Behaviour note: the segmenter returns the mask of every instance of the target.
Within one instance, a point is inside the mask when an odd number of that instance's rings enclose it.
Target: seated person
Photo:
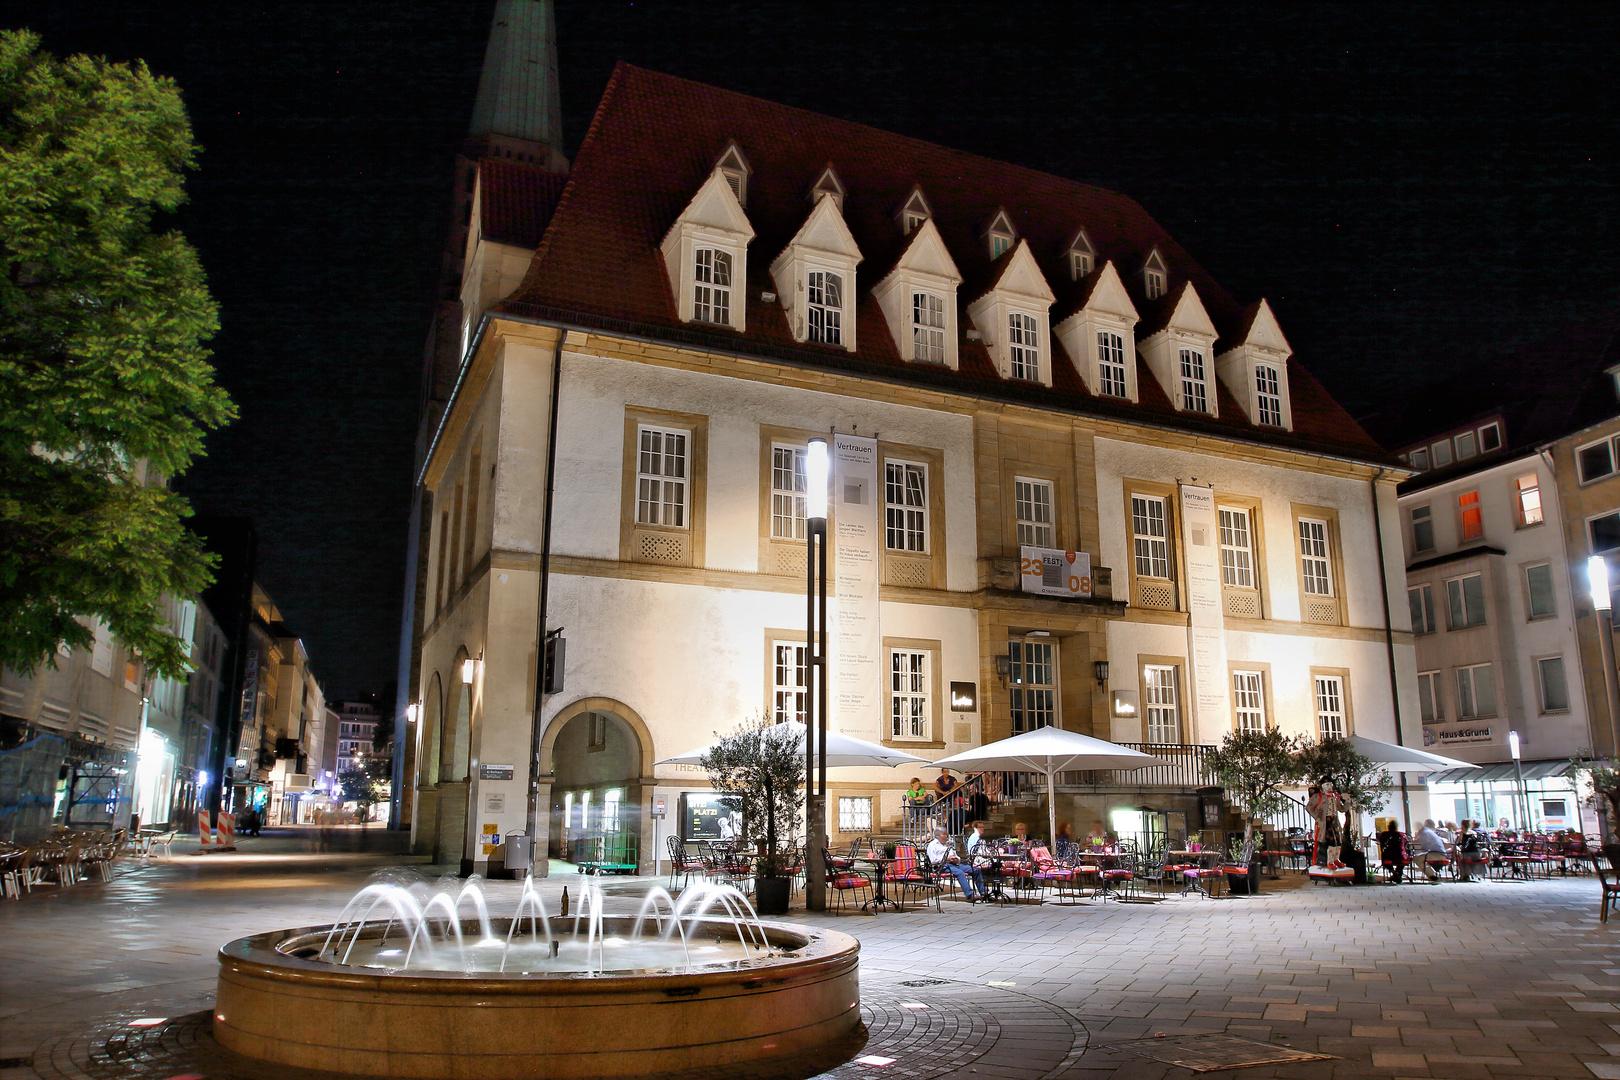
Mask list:
[[[934,833],[934,838],[928,845],[926,851],[932,867],[949,873],[955,878],[965,898],[971,903],[985,898],[983,879],[979,868],[963,862],[946,830],[938,827]]]
[[[1455,844],[1455,849],[1458,861],[1459,879],[1463,881],[1473,880],[1472,874],[1477,873],[1477,867],[1485,864],[1486,856],[1482,848],[1481,835],[1475,827],[1478,823],[1469,818],[1461,821]]]
[[[1057,826],[1056,835],[1054,839],[1054,855],[1060,859],[1067,858],[1073,845],[1070,836],[1070,827],[1068,822],[1060,822]]]
[[[1404,837],[1396,828],[1395,822],[1392,817],[1388,822],[1385,832],[1377,834],[1381,862],[1390,869],[1391,880],[1392,884],[1401,884],[1407,862]]]
[[[993,850],[983,833],[988,824],[982,820],[970,822],[969,830],[964,837],[964,847],[968,857],[974,866],[981,868],[991,865],[993,861]]]
[[[1108,842],[1108,835],[1101,820],[1092,822],[1087,840],[1088,844],[1093,847],[1102,847]]]
[[[1027,852],[1032,843],[1029,833],[1029,826],[1023,822],[1015,824],[1013,841],[1019,852]]]
[[[1439,880],[1439,876],[1432,863],[1445,861],[1447,854],[1446,844],[1437,831],[1434,819],[1426,819],[1414,840],[1414,860],[1431,880]]]

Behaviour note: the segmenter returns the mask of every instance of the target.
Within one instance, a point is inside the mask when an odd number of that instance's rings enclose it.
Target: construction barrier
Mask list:
[[[198,824],[201,846],[205,851],[208,847],[211,839],[210,816],[208,809],[198,810]]]
[[[218,816],[217,822],[220,846],[217,850],[235,850],[235,815],[227,812],[222,811]]]

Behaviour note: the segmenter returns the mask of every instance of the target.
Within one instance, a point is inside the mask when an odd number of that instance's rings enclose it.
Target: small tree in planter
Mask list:
[[[781,877],[784,850],[793,845],[804,806],[805,759],[798,733],[768,723],[759,715],[739,725],[733,734],[721,738],[699,761],[727,807],[741,815],[744,837],[764,837],[765,842],[756,883],[756,906],[764,913],[779,913],[786,910],[788,880]]]
[[[1572,774],[1578,779],[1591,787],[1593,793],[1584,800],[1608,819],[1604,828],[1603,844],[1613,844],[1618,830],[1615,823],[1620,822],[1620,772],[1612,762],[1596,757],[1590,749],[1581,748],[1570,762]]]
[[[1228,733],[1220,746],[1206,754],[1206,764],[1226,789],[1227,795],[1245,817],[1245,845],[1252,839],[1255,825],[1284,811],[1288,800],[1281,787],[1297,782],[1300,772],[1296,755],[1303,749],[1302,739],[1271,729],[1263,732],[1233,731]]]

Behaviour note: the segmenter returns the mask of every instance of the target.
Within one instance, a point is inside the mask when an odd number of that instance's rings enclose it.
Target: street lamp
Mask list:
[[[807,693],[806,740],[806,792],[807,830],[806,905],[809,910],[825,910],[826,869],[824,859],[826,840],[826,809],[827,663],[826,528],[828,508],[829,457],[827,439],[810,439],[806,455],[807,579],[807,674],[813,672],[813,685]]]
[[[1522,770],[1520,742],[1520,738],[1516,730],[1510,730],[1508,739],[1511,756],[1514,761],[1522,810],[1521,829],[1531,829],[1531,817],[1527,791],[1525,785]]]
[[[1616,659],[1611,624],[1611,600],[1608,569],[1604,557],[1595,555],[1588,559],[1588,572],[1591,597],[1596,618],[1610,726],[1611,744],[1609,757],[1613,760],[1620,752],[1620,698],[1616,685]]]

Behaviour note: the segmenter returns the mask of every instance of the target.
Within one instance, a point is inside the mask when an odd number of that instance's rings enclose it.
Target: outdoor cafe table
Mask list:
[[[1198,861],[1202,864],[1202,860],[1212,857],[1217,860],[1224,857],[1224,852],[1219,849],[1206,849],[1199,851],[1177,850],[1166,850],[1166,860],[1174,859],[1179,862]],[[1189,880],[1182,889],[1181,893],[1197,892],[1209,897],[1209,892],[1200,884],[1201,878]],[[1207,871],[1213,867],[1209,865],[1202,865],[1203,869]]]
[[[892,857],[880,856],[873,853],[855,857],[854,862],[870,864],[874,869],[874,896],[862,906],[863,910],[870,908],[880,911],[886,906],[891,906],[897,910],[903,910],[902,905],[897,901],[887,896],[884,890],[886,868],[895,861]]]

